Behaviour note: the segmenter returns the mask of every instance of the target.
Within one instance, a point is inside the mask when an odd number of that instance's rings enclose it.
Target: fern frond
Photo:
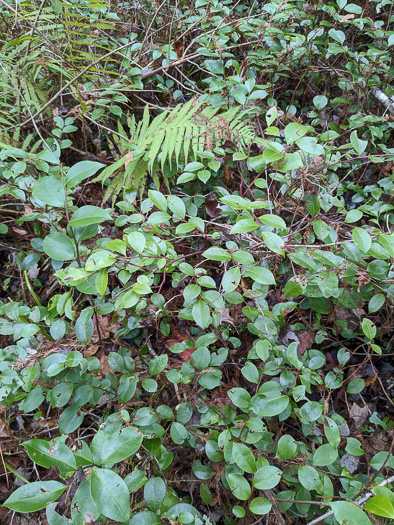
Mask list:
[[[223,143],[225,139],[230,139],[242,148],[247,147],[254,140],[255,130],[246,119],[248,111],[242,111],[240,107],[235,107],[219,114],[219,108],[207,107],[201,102],[193,99],[184,104],[179,104],[170,111],[164,111],[151,121],[148,106],[144,111],[143,117],[137,125],[134,116],[128,118],[130,142],[116,140],[124,156],[113,165],[105,169],[95,180],[105,180],[118,171],[107,190],[107,194],[111,193],[115,196],[123,189],[132,189],[143,191],[148,172],[153,176],[156,186],[160,186],[157,174],[160,165],[164,181],[168,185],[168,177],[167,172],[171,172],[173,161],[178,170],[181,162],[186,165],[191,157],[196,159],[199,151],[211,150],[217,145]],[[127,160],[127,154],[131,152],[139,152],[136,160]],[[125,134],[123,127],[121,133]]]

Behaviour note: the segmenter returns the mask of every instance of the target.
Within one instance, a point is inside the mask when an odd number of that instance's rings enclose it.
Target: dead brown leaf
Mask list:
[[[315,336],[315,332],[305,331],[300,331],[298,334],[299,343],[297,347],[297,352],[299,357],[301,357],[304,353],[306,351],[312,348]]]
[[[340,22],[343,22],[354,18],[356,16],[353,14],[346,14],[348,15],[344,15],[341,19]]]
[[[220,214],[220,209],[218,207],[218,201],[215,194],[213,192],[209,193],[205,199],[205,208],[208,215],[212,217],[216,217]]]
[[[183,53],[182,53],[184,45],[184,43],[179,41],[176,41],[174,45],[174,48],[176,53],[179,58],[181,58]]]
[[[354,402],[349,411],[349,415],[354,421],[356,429],[358,429],[366,422],[369,415],[369,410],[368,406],[362,407],[361,407],[355,403]]]

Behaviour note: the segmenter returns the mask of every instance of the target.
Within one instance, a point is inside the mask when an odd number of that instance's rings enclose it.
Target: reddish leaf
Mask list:
[[[176,41],[174,45],[175,51],[179,58],[183,57],[182,56],[182,53],[184,45],[183,42],[177,41]]]

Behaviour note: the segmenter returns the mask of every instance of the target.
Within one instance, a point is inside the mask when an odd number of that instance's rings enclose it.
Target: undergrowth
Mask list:
[[[387,1],[308,3],[218,1],[92,3],[79,0],[10,3],[0,0],[2,28],[0,39],[0,252],[1,262],[0,331],[0,490],[2,523],[158,525],[162,524],[328,524],[368,525],[394,520],[393,343],[394,178],[392,56],[394,40],[392,5]]]

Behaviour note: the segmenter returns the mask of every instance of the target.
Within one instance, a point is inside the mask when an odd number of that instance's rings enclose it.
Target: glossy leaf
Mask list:
[[[55,501],[60,497],[67,487],[66,485],[56,481],[41,481],[27,484],[15,490],[7,500],[2,504],[11,510],[24,513],[35,512],[43,508],[45,508],[48,503]]]

